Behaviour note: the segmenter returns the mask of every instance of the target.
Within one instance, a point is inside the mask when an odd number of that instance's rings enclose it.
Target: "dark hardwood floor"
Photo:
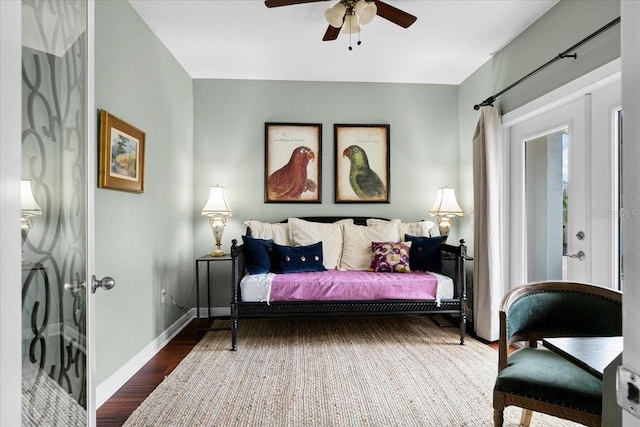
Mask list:
[[[165,377],[171,373],[180,362],[193,348],[200,340],[206,332],[197,332],[194,319],[127,382],[107,401],[97,410],[97,426],[101,427],[122,426],[129,416],[162,381]]]
[[[127,382],[106,402],[97,410],[97,427],[106,427],[122,426],[129,416],[162,381],[165,377],[171,373],[180,362],[193,348],[200,340],[206,332],[197,332],[194,319]],[[497,350],[497,343],[488,343],[489,346]]]

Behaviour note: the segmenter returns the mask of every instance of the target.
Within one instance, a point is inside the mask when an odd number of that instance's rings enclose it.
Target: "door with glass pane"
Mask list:
[[[512,284],[544,280],[563,280],[586,281],[614,288],[618,288],[619,254],[618,211],[618,140],[616,134],[620,95],[618,83],[605,86],[565,104],[510,127],[511,161],[511,246]]]
[[[587,261],[586,242],[588,235],[585,231],[587,211],[586,201],[584,101],[580,99],[511,128],[511,141],[517,145],[512,150],[513,169],[520,180],[511,183],[516,202],[512,205],[520,221],[519,231],[514,237],[522,242],[519,266],[520,282],[546,280],[586,280],[586,265]]]
[[[91,188],[87,160],[91,126],[89,113],[88,78],[89,73],[87,23],[87,2],[68,0],[53,1],[37,0],[24,0],[22,4],[22,180],[22,336],[22,397],[23,401],[22,424],[36,426],[49,425],[86,426],[92,418],[90,384],[90,374],[88,313],[91,294],[87,289],[91,241],[88,231],[88,200]]]
[[[622,142],[622,122],[620,84],[614,84],[591,93],[592,114],[592,152],[591,156],[592,172],[590,183],[592,198],[590,215],[592,226],[592,233],[595,242],[601,243],[593,249],[597,257],[590,266],[591,272],[591,280],[595,283],[601,283],[616,289],[621,289],[621,276],[622,272],[620,220],[632,217],[622,204],[621,194],[622,190],[621,168]]]

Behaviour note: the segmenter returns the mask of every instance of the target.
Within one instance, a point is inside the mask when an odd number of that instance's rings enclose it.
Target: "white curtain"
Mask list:
[[[476,334],[485,340],[496,341],[499,337],[499,308],[503,294],[504,262],[502,246],[502,228],[503,220],[502,201],[503,169],[503,151],[500,113],[496,107],[486,106],[480,109],[480,116],[474,133],[473,142],[474,212],[475,220],[474,237],[473,319]]]

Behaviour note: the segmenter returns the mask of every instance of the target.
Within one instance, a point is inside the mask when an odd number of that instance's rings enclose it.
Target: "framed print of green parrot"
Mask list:
[[[265,202],[290,202],[321,203],[321,156],[322,124],[265,123]]]
[[[389,153],[390,137],[390,125],[355,125],[335,124],[334,128],[335,146],[335,203],[367,202],[372,203],[389,203],[390,159]]]

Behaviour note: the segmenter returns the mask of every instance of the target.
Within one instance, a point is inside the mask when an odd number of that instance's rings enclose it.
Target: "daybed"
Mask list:
[[[265,317],[390,315],[407,314],[448,314],[459,317],[460,345],[465,343],[467,310],[464,261],[467,254],[463,239],[458,246],[442,243],[443,238],[430,238],[432,223],[425,221],[414,223],[403,223],[399,220],[361,217],[304,217],[288,219],[276,224],[247,221],[248,228],[241,244],[234,238],[231,249],[232,269],[231,324],[233,352],[237,349],[237,330],[240,319]],[[389,272],[386,264],[373,264],[372,259],[379,259],[381,251],[389,250],[401,249],[400,262],[391,267],[397,272]],[[441,274],[418,271],[418,262],[431,266],[434,259],[419,258],[428,252],[437,255],[434,272],[439,270]],[[286,270],[298,258],[306,262],[299,265],[318,264],[318,269]],[[267,266],[248,264],[259,262],[262,255]],[[268,259],[262,252],[262,244],[268,247]],[[428,244],[438,243],[433,249],[423,245]],[[409,249],[413,268],[409,269]],[[428,281],[429,285],[420,285],[419,281]],[[387,242],[386,247],[381,247],[380,242]]]

